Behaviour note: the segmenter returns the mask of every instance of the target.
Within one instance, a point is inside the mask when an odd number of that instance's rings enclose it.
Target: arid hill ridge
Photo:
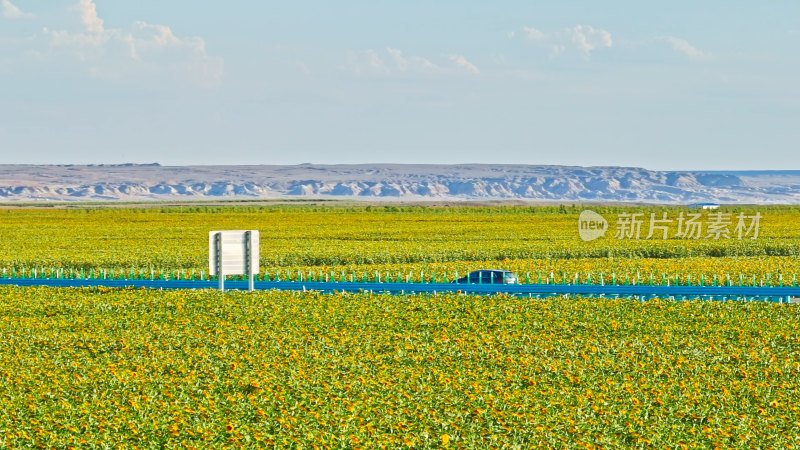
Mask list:
[[[444,165],[377,164],[349,165],[327,165],[305,164],[289,166],[264,165],[256,166],[161,166],[157,164],[123,164],[119,165],[0,165],[0,201],[51,201],[195,199],[313,197],[400,200],[444,199],[448,200],[505,199],[548,201],[592,201],[671,203],[710,202],[731,203],[800,203],[800,171],[719,172],[659,171],[627,167],[598,167],[470,164]]]

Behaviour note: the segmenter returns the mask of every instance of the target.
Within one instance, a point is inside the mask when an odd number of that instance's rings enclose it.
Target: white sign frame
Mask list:
[[[259,260],[259,230],[217,230],[209,232],[209,275],[218,276],[220,291],[224,291],[224,280],[226,275],[247,275],[249,290],[254,291],[254,275],[260,271]]]

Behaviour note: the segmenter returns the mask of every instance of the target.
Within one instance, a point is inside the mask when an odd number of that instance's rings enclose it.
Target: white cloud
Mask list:
[[[463,55],[448,55],[448,58],[457,66],[464,69],[468,72],[475,74],[479,74],[480,72],[478,68],[467,60]]]
[[[707,59],[710,55],[698,49],[692,45],[686,40],[677,37],[668,36],[656,39],[668,43],[674,51],[681,53],[692,59]]]
[[[140,75],[153,76],[170,75],[189,80],[198,85],[212,87],[220,84],[223,72],[223,63],[222,58],[211,56],[207,53],[205,40],[199,37],[178,37],[168,26],[137,21],[128,29],[114,28],[105,28],[103,19],[98,16],[95,3],[91,0],[79,0],[76,8],[79,12],[84,31],[76,32],[44,29],[44,33],[49,39],[51,47],[63,50],[74,55],[80,60],[90,65],[89,72],[92,76],[118,79]]]
[[[595,29],[590,26],[586,27],[579,25],[567,31],[571,36],[573,41],[580,49],[588,54],[590,52],[597,48],[612,47],[613,43],[610,32],[600,29]]]
[[[10,0],[2,0],[3,17],[11,19],[30,18],[34,16],[33,14],[23,12],[16,5],[12,4]]]
[[[300,71],[306,75],[311,75],[312,73],[311,69],[310,69],[306,63],[300,60],[296,60],[298,61],[295,61],[295,65]]]
[[[163,51],[172,50],[183,50],[189,55],[204,59],[208,57],[205,46],[204,39],[197,37],[178,38],[168,26],[156,24],[151,24],[141,21],[134,22],[133,30],[122,38],[130,47],[130,55],[132,59],[141,60],[141,54],[155,54]]]
[[[401,72],[428,73],[433,73],[438,72],[440,68],[427,59],[422,57],[414,56],[405,57],[399,49],[387,48],[386,50],[390,57],[395,69]]]
[[[368,50],[356,52],[348,52],[346,56],[346,61],[342,69],[357,75],[387,75],[391,72],[386,64],[374,50]]]
[[[93,0],[80,0],[77,6],[78,10],[81,12],[81,20],[85,27],[87,32],[94,33],[102,33],[104,30],[103,19],[99,18],[96,10],[96,6]]]
[[[593,51],[603,48],[609,48],[613,46],[612,34],[608,31],[590,26],[576,25],[576,26],[552,32],[545,32],[536,28],[526,27],[523,28],[524,36],[530,41],[538,45],[548,49],[553,56],[569,53],[576,53],[586,58],[590,57]],[[508,34],[512,39],[516,34]]]
[[[528,27],[523,27],[523,30],[526,34],[528,38],[529,39],[533,40],[537,40],[541,39],[545,36],[543,32],[537,29]],[[513,31],[511,37],[513,37],[514,36]]]
[[[585,59],[589,59],[596,50],[607,48],[617,48],[652,54],[659,46],[663,48],[667,45],[672,52],[694,60],[701,60],[711,58],[710,54],[697,48],[684,39],[671,36],[656,37],[635,41],[622,41],[620,45],[616,45],[609,31],[591,26],[577,25],[573,27],[550,32],[530,27],[523,27],[520,33],[512,32],[508,34],[509,38],[519,37],[537,46],[547,50],[551,57],[578,55]]]
[[[409,75],[438,75],[450,73],[465,72],[478,74],[479,70],[462,55],[442,55],[447,60],[437,64],[425,57],[404,54],[401,50],[393,48],[387,48],[383,51],[367,50],[347,53],[345,64],[339,67],[343,70],[358,75],[398,75],[402,74]]]
[[[79,53],[84,54],[91,48],[98,49],[113,40],[120,39],[122,35],[120,30],[108,30],[101,33],[96,33],[72,32],[64,30],[52,30],[46,27],[43,30],[44,35],[50,39],[51,46],[58,47],[72,47]]]

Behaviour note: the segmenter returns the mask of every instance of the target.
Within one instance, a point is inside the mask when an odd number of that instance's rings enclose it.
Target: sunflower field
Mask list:
[[[0,447],[136,447],[202,448],[215,447],[424,448],[555,447],[788,448],[800,446],[800,309],[758,302],[655,301],[481,297],[451,295],[407,296],[265,292],[164,291],[1,287],[0,292]]]
[[[530,299],[505,296],[326,294],[312,292],[106,289],[0,287],[0,447],[80,448],[109,447],[182,448],[260,447],[283,448],[800,448],[800,311],[795,304],[736,301],[684,301],[571,298]],[[477,269],[502,268],[515,271],[523,282],[631,283],[662,280],[682,284],[749,283],[793,285],[800,270],[800,229],[794,207],[728,208],[726,214],[762,215],[758,237],[684,238],[677,222],[664,228],[664,239],[616,239],[614,221],[603,238],[584,242],[578,234],[579,207],[497,207],[308,206],[143,208],[0,208],[0,276],[131,276],[202,277],[207,268],[208,231],[226,229],[259,229],[262,279],[319,279],[342,276],[390,281],[402,276],[417,281],[444,281]],[[633,214],[688,217],[686,208],[595,208],[607,218]]]
[[[762,216],[758,238],[686,239],[677,237],[676,223],[669,226],[668,239],[646,239],[647,223],[642,225],[641,239],[614,239],[614,223],[604,238],[589,242],[579,239],[578,219],[581,208],[551,207],[346,207],[272,206],[268,207],[104,208],[47,209],[0,209],[0,276],[36,273],[109,274],[165,274],[169,276],[200,278],[207,269],[207,237],[210,230],[237,229],[259,229],[261,237],[261,279],[339,276],[387,280],[409,277],[417,281],[443,281],[479,268],[513,269],[524,282],[601,282],[666,279],[683,284],[744,283],[793,285],[800,273],[800,210],[790,207],[729,208],[725,214],[758,214]],[[620,214],[667,215],[691,214],[684,208],[635,208],[605,207],[596,209],[610,219]]]

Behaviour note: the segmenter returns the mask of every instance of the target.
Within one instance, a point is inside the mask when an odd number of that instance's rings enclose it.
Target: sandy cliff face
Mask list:
[[[276,198],[296,196],[370,199],[504,199],[562,201],[624,201],[666,203],[711,202],[734,203],[800,203],[800,172],[661,172],[638,168],[493,165],[397,165],[385,164],[361,165],[235,166],[189,166],[127,165],[58,166],[0,165],[0,200],[17,201],[155,200],[166,199]]]

